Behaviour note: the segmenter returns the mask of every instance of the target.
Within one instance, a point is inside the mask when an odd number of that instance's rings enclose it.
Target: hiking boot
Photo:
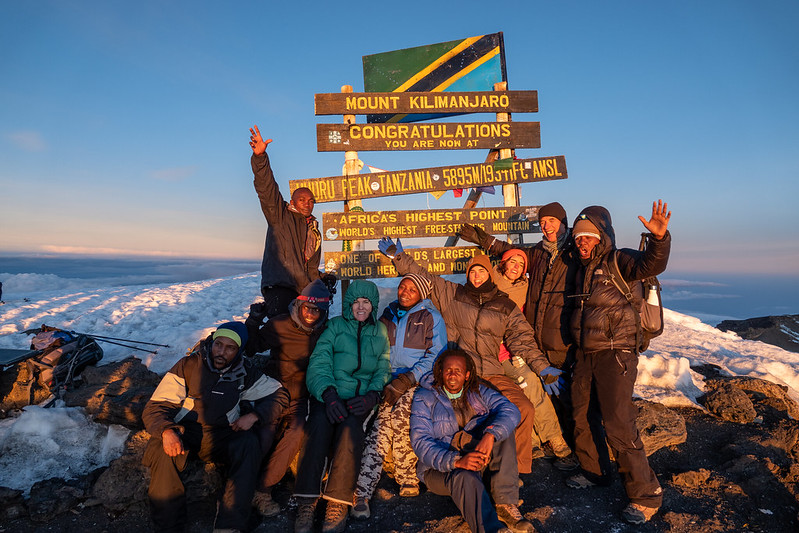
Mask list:
[[[575,475],[568,478],[565,483],[569,487],[575,489],[583,489],[591,487],[598,485],[587,478],[583,473],[579,473]]]
[[[546,457],[546,453],[544,451],[540,446],[536,446],[534,445],[532,449],[532,459],[534,460]]]
[[[400,488],[399,495],[402,497],[412,497],[419,496],[420,492],[418,484],[403,484]]]
[[[313,533],[313,525],[316,507],[316,500],[313,499],[309,502],[305,502],[299,503],[295,522],[294,533]]]
[[[650,520],[657,512],[659,508],[648,507],[635,503],[630,503],[621,513],[621,517],[627,522],[633,524],[642,524]]]
[[[322,532],[325,533],[342,533],[346,529],[346,525],[348,512],[348,505],[341,503],[328,500],[327,504]]]
[[[523,517],[517,506],[509,504],[498,504],[496,507],[496,511],[499,519],[506,524],[511,531],[515,533],[534,533],[535,529],[533,525]]]
[[[364,520],[370,518],[370,509],[368,499],[360,497],[356,497],[355,503],[353,507],[350,511],[350,515],[355,519]]]
[[[553,466],[557,469],[563,471],[571,471],[579,468],[580,464],[574,453],[572,453],[564,457],[557,457],[553,463]]]
[[[556,457],[561,458],[569,456],[572,452],[572,451],[562,436],[560,435],[548,441],[551,448]]]
[[[266,492],[256,491],[252,503],[258,512],[263,517],[273,517],[279,514],[281,509],[279,504],[272,499],[271,491]]]

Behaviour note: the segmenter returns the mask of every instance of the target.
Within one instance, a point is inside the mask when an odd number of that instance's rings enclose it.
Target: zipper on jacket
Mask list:
[[[360,370],[362,362],[361,347],[361,333],[364,322],[359,322],[357,332],[356,338],[357,350],[357,364],[355,369],[353,375]],[[359,392],[361,383],[359,379],[356,379],[357,385],[356,383],[355,396],[360,396]]]

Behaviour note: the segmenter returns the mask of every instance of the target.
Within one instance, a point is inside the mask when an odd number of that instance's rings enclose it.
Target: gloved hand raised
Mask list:
[[[328,419],[331,424],[341,423],[348,415],[347,409],[342,401],[339,397],[335,388],[331,386],[326,389],[322,394],[322,398],[325,404],[326,414]]]
[[[544,390],[550,395],[559,395],[561,389],[565,383],[561,377],[562,371],[552,366],[548,366],[538,374],[540,378],[541,378]]]
[[[396,245],[391,238],[387,237],[383,237],[378,243],[378,247],[379,251],[388,257],[393,259],[395,255],[402,253],[403,249],[400,239],[397,240]]]
[[[375,391],[371,391],[363,395],[356,396],[346,401],[348,410],[355,416],[362,416],[368,413],[377,403],[380,399],[380,394]]]
[[[458,236],[464,240],[478,245],[483,246],[489,236],[483,229],[477,226],[466,223],[463,224],[458,232]]]

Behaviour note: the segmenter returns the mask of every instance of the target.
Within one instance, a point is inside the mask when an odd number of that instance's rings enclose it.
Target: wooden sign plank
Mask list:
[[[537,91],[477,91],[475,92],[435,92],[339,93],[323,93],[314,95],[316,115],[373,114],[405,113],[410,114],[433,113],[503,113],[538,112]]]
[[[465,188],[510,184],[519,184],[568,178],[564,155],[557,156],[512,160],[508,164],[490,163],[483,163],[416,169],[345,176],[338,176],[293,180],[289,181],[291,193],[299,187],[307,187],[314,193],[316,203],[381,197]]]
[[[508,122],[506,123],[419,123],[333,124],[317,124],[317,151],[328,151],[425,150],[458,149],[540,148],[540,122]]]
[[[537,233],[542,232],[538,223],[538,210],[540,206],[506,207],[463,209],[447,209],[330,213],[323,213],[324,239],[331,240],[377,239],[385,236],[394,238],[451,236],[457,232],[463,223],[469,223],[480,227],[490,234],[525,233]]]
[[[387,278],[398,276],[391,260],[375,249],[374,251],[324,252],[325,271],[334,271],[340,279]],[[462,247],[418,248],[404,250],[413,256],[415,261],[430,272],[440,275],[465,273],[467,263],[478,252],[482,253],[479,247]]]

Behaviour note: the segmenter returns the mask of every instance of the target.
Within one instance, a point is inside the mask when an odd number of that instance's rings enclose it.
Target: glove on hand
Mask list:
[[[262,324],[267,315],[266,302],[258,302],[250,305],[250,309],[248,317],[245,322],[252,322],[258,325]]]
[[[402,395],[416,383],[415,377],[412,372],[407,372],[400,375],[385,386],[383,393],[384,404],[386,403],[393,406]]]
[[[325,404],[326,414],[328,419],[331,424],[341,423],[348,415],[346,407],[339,397],[335,389],[331,386],[326,389],[322,394],[322,398]]]
[[[354,397],[347,401],[347,407],[352,414],[356,416],[362,416],[368,413],[378,402],[380,398],[380,394],[375,391],[371,391],[366,394]]]
[[[400,239],[397,240],[396,245],[391,238],[387,237],[383,237],[378,243],[378,247],[379,251],[388,257],[393,259],[395,255],[402,253],[403,249]]]
[[[461,228],[458,233],[461,238],[469,242],[482,246],[486,243],[487,238],[490,237],[483,229],[477,226],[466,223],[461,226]]]
[[[548,366],[538,374],[542,381],[544,390],[550,395],[558,395],[562,387],[565,382],[560,377],[562,371],[554,367]]]
[[[331,272],[332,273],[326,273],[320,276],[321,281],[323,282],[328,290],[332,296],[336,294],[336,288],[337,278],[335,274]]]

